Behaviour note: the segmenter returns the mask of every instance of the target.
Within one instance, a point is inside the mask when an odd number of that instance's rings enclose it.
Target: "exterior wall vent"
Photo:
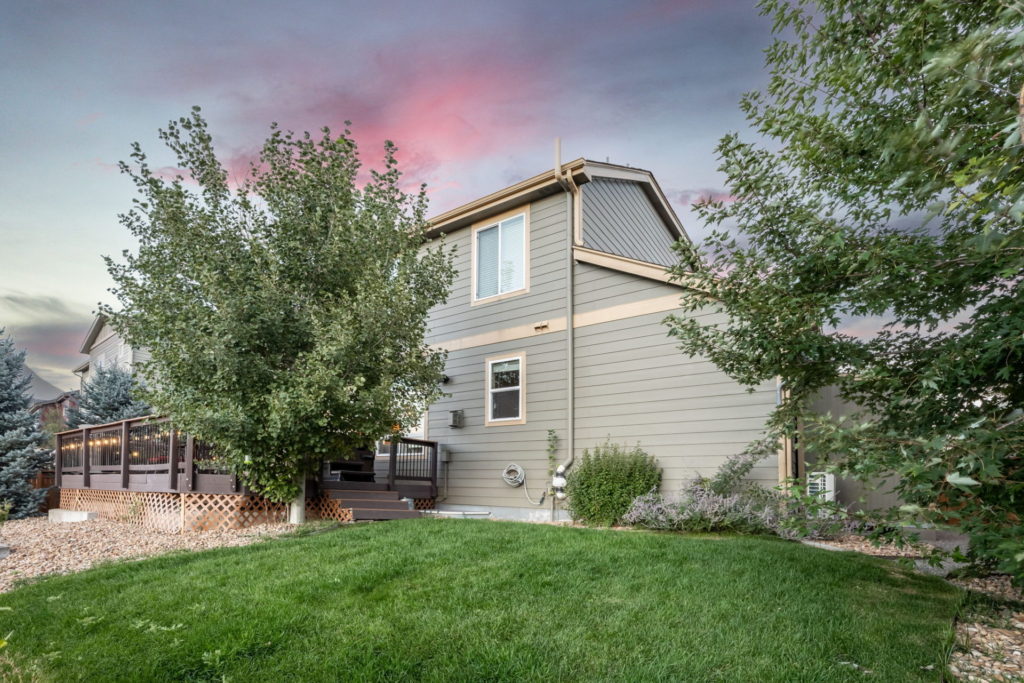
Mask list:
[[[835,502],[835,475],[830,473],[820,472],[810,472],[807,477],[807,495],[819,498],[823,502]]]
[[[463,410],[453,410],[449,412],[448,428],[463,428],[463,417],[464,415]]]

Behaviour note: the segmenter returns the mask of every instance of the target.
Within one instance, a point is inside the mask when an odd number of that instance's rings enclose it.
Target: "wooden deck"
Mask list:
[[[57,436],[55,463],[55,487],[71,489],[119,490],[146,492],[245,495],[251,494],[222,460],[218,459],[215,448],[175,429],[167,418],[145,417],[61,432]],[[313,496],[320,491],[328,495],[343,491],[392,491],[411,499],[433,499],[437,491],[437,442],[396,438],[391,440],[390,455],[370,461],[369,466],[358,470],[346,469],[338,464],[353,461],[339,459],[325,464],[319,480],[307,488]]]

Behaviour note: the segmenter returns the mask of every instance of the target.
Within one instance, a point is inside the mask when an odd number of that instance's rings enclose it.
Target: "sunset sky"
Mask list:
[[[28,364],[63,389],[78,385],[69,370],[82,362],[78,350],[98,301],[109,299],[103,256],[132,246],[116,215],[130,207],[134,187],[115,167],[137,140],[158,164],[168,162],[155,131],[197,104],[203,107],[223,162],[238,175],[244,170],[275,120],[288,129],[340,128],[348,118],[366,164],[376,164],[385,137],[399,144],[401,166],[410,179],[427,182],[435,214],[551,167],[553,138],[562,137],[564,159],[585,157],[642,167],[654,172],[692,236],[704,231],[688,207],[699,194],[723,192],[713,149],[719,136],[746,127],[737,105],[740,94],[765,84],[762,50],[771,42],[770,26],[749,0],[622,2],[142,2],[8,2],[0,12],[0,310],[0,322],[29,353]]]

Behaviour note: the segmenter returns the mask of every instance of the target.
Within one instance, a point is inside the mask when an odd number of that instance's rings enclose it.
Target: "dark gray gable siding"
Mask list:
[[[679,262],[671,248],[674,238],[652,205],[639,183],[626,180],[598,177],[589,183],[582,185],[582,234],[584,246],[597,250],[651,263],[667,266]]]

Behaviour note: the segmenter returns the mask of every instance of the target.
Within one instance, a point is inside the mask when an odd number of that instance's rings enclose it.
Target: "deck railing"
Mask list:
[[[392,487],[396,480],[411,481],[426,481],[436,486],[438,446],[437,442],[411,438],[398,437],[391,439],[391,447],[388,478]]]
[[[55,455],[55,486],[67,488],[117,489],[162,492],[241,493],[236,477],[217,464],[215,449],[175,429],[167,418],[144,417],[66,431],[58,434]]]
[[[236,476],[217,455],[216,448],[176,429],[168,418],[142,417],[58,433],[55,455],[55,483],[56,487],[165,492],[246,493]],[[387,484],[396,489],[396,482],[422,482],[430,485],[431,493],[435,490],[437,479],[438,443],[432,441],[395,437],[391,441]]]

